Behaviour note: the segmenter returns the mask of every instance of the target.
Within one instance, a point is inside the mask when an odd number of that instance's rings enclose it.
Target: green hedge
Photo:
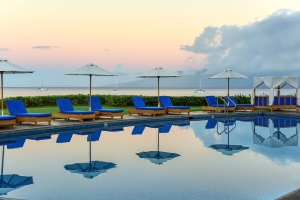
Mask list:
[[[70,98],[74,105],[79,104],[87,104],[87,99],[88,95],[79,94],[77,95],[63,95],[41,96],[21,96],[5,98],[4,100],[14,100],[18,99],[24,101],[26,107],[52,106],[56,106],[56,99],[61,98]],[[110,106],[124,107],[125,106],[133,106],[131,99],[134,95],[94,95],[100,97],[103,105]],[[207,105],[205,97],[192,96],[173,96],[170,97],[173,104],[174,105],[200,106]],[[147,106],[157,106],[157,96],[142,96]],[[235,98],[238,103],[250,103],[250,96],[240,95],[236,95]]]

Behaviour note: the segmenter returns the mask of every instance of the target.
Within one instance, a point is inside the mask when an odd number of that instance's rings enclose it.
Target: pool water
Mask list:
[[[295,120],[282,119],[256,118],[248,119],[231,120],[227,119],[184,122],[180,124],[149,124],[144,126],[128,127],[106,130],[90,130],[78,132],[60,133],[54,133],[49,137],[20,139],[16,142],[10,142],[2,143],[2,164],[3,168],[0,191],[2,197],[24,199],[169,199],[275,199],[300,187],[300,150],[298,146],[298,124]],[[13,184],[19,184],[10,190],[3,177],[11,178]],[[15,174],[21,176],[12,178],[11,174]],[[152,158],[156,156],[161,159]]]

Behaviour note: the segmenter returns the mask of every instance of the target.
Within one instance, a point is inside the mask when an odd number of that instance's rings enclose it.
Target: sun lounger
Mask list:
[[[161,96],[159,97],[160,101],[161,104],[163,108],[164,107],[166,111],[166,114],[171,113],[178,113],[180,115],[182,113],[188,113],[189,115],[190,111],[190,107],[188,106],[173,106],[172,102],[169,96]]]
[[[16,117],[14,116],[0,116],[0,126],[3,126],[10,125],[14,128],[16,124]]]
[[[159,107],[147,107],[142,97],[132,97],[132,101],[134,105],[135,109],[129,109],[128,111],[129,115],[134,114],[138,114],[142,115],[145,114],[149,114],[155,116],[158,114],[159,114],[165,115],[165,108]]]
[[[36,126],[37,122],[48,122],[48,125],[52,124],[51,123],[51,114],[49,113],[28,113],[25,106],[23,101],[21,100],[7,100],[6,103],[8,110],[10,114],[16,117],[16,122],[21,124],[23,122],[34,122]]]
[[[63,99],[57,99],[56,101],[60,111],[59,113],[53,113],[52,116],[54,118],[63,118],[67,120],[69,120],[70,118],[79,119],[77,120],[82,121],[85,119],[90,119],[94,120],[95,118],[95,113],[92,111],[84,111],[74,110],[71,100],[67,98]]]
[[[231,105],[228,105],[228,108],[227,105],[223,104],[219,104],[218,105],[217,100],[215,96],[207,96],[205,97],[208,105],[206,106],[202,106],[202,110],[203,112],[206,111],[233,111],[233,112],[235,111],[235,107]]]
[[[231,99],[229,101],[228,97],[225,97],[225,101],[230,103],[229,104],[229,105],[234,106],[236,106],[235,110],[240,110],[244,111],[249,110],[254,111],[255,109],[255,108],[254,104],[238,104],[234,98],[235,97],[230,96],[229,98]]]
[[[123,120],[124,110],[120,109],[103,109],[102,106],[100,98],[98,96],[94,96],[92,97],[91,98],[91,111],[94,111],[96,116],[97,117],[99,118],[101,116],[107,116],[112,118],[118,116],[122,118]],[[90,97],[88,97],[88,102],[90,106]]]

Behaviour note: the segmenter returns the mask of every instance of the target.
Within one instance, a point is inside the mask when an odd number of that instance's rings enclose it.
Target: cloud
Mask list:
[[[0,51],[9,51],[9,49],[5,48],[0,48]]]
[[[104,51],[109,51],[109,49],[104,49]]]
[[[59,47],[55,46],[35,46],[31,48],[36,49],[47,50],[52,49],[56,49]]]
[[[206,61],[205,66],[208,70],[208,73],[216,73],[226,69],[234,69],[241,73],[256,75],[294,75],[294,72],[297,72],[300,66],[300,11],[295,11],[285,9],[277,11],[263,20],[254,22],[244,26],[228,25],[224,25],[220,27],[206,27],[203,33],[198,36],[192,45],[182,45],[181,49],[185,51],[206,55]]]
[[[118,63],[120,64],[116,65],[112,71],[112,73],[119,75],[126,75],[127,74],[123,67],[123,64],[122,63]]]

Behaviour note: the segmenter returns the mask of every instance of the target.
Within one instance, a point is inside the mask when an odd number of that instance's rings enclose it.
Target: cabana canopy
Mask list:
[[[270,92],[268,105],[270,106],[273,104],[274,98],[274,89],[280,89],[284,87],[287,84],[296,89],[296,95],[298,99],[298,88],[299,84],[298,77],[279,76],[268,76],[266,77],[254,77],[253,84],[253,88],[251,100],[252,105],[254,103],[255,93],[255,89],[264,83],[264,84],[270,88]]]

